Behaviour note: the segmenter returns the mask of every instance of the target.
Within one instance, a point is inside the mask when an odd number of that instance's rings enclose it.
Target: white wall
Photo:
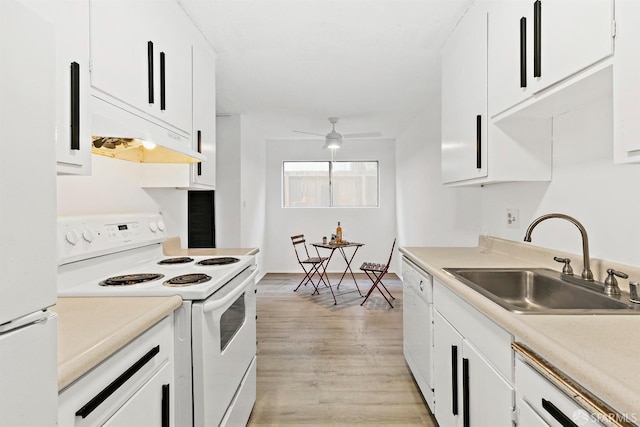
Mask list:
[[[216,247],[241,247],[241,217],[240,213],[241,199],[241,152],[240,148],[241,142],[241,124],[239,115],[216,117],[216,179],[215,202]]]
[[[432,105],[412,120],[405,130],[396,140],[397,208],[399,245],[404,246],[476,246],[481,219],[480,214],[480,192],[478,188],[445,188],[441,183],[440,114],[439,96],[434,96]]]
[[[169,236],[180,236],[183,242],[186,242],[187,207],[187,192],[183,190],[169,189],[151,189],[147,190],[140,188],[139,164],[131,162],[92,155],[92,176],[57,176],[57,208],[58,216],[129,213],[163,213]]]
[[[242,142],[241,147],[242,166],[240,179],[241,183],[241,232],[240,241],[241,247],[258,247],[261,251],[256,257],[260,266],[266,246],[266,185],[265,181],[266,169],[266,143],[252,123],[251,118],[246,116],[242,118],[241,125]]]
[[[300,140],[296,141],[267,141],[266,168],[266,225],[267,248],[265,255],[265,264],[268,272],[301,272],[296,260],[290,237],[297,234],[305,234],[308,242],[319,242],[323,236],[330,237],[340,220],[345,239],[366,244],[357,253],[351,267],[358,266],[364,261],[382,262],[387,260],[393,240],[396,236],[395,182],[396,176],[394,144],[390,141],[346,140],[336,154],[335,160],[379,160],[380,206],[376,208],[282,208],[282,162],[286,160],[331,160],[330,150],[322,150],[323,141]],[[344,263],[337,254],[330,264],[328,271],[344,271]]]
[[[266,198],[265,187],[265,142],[253,125],[250,117],[237,115],[217,117],[217,124],[216,203],[216,247],[257,247],[261,250],[256,257],[257,265],[262,265],[266,245],[265,236],[265,202]]]
[[[592,257],[640,266],[640,198],[638,188],[640,181],[640,165],[613,165],[612,99],[607,96],[553,119],[553,175],[551,183],[516,183],[488,186],[482,189],[482,212],[483,222],[489,229],[489,234],[521,242],[528,224],[537,217],[546,213],[559,212],[573,216],[583,224],[588,232]],[[569,222],[557,219],[550,219],[538,225],[532,235],[532,244],[581,254],[581,241],[579,231]],[[519,208],[520,224],[516,229],[507,228],[504,219],[507,208]]]

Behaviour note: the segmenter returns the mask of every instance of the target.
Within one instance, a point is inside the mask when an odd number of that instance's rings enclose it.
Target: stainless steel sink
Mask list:
[[[522,314],[640,314],[640,304],[629,303],[629,295],[625,293],[621,296],[615,297],[607,296],[600,290],[593,290],[578,284],[570,283],[562,280],[560,273],[549,269],[509,269],[487,268],[444,268],[460,281],[511,312]]]

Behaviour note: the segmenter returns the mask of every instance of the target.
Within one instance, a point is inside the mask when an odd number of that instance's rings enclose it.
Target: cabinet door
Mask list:
[[[463,417],[468,419],[462,424],[472,426],[508,426],[512,424],[512,413],[514,406],[514,391],[510,384],[496,371],[488,363],[469,342],[465,340],[463,346],[462,369]]]
[[[204,162],[192,165],[192,179],[194,184],[200,185],[215,190],[216,170],[216,142],[215,67],[215,56],[212,50],[202,42],[193,45],[193,134],[196,151],[203,153],[208,159]]]
[[[175,0],[151,1],[155,12],[152,24],[153,36],[152,40],[158,45],[153,54],[157,56],[157,65],[160,79],[158,81],[159,88],[157,93],[160,98],[158,105],[160,109],[155,115],[167,123],[174,126],[188,134],[192,133],[192,110],[193,106],[192,97],[192,40],[193,24]],[[162,77],[163,61],[164,63],[164,84]]]
[[[57,170],[58,174],[68,174],[89,175],[91,171],[91,135],[88,109],[89,89],[89,0],[25,0],[26,4],[55,24],[56,56],[56,129],[55,133],[56,145]]]
[[[531,0],[515,0],[507,2],[499,2],[489,11],[488,22],[488,95],[489,115],[493,116],[523,101],[532,94],[533,58],[532,54],[533,42],[531,35],[533,20],[531,4]]]
[[[617,25],[615,61],[613,82],[614,124],[614,162],[619,163],[640,162],[640,85],[638,85],[638,77],[640,73],[640,58],[638,54],[638,40],[640,40],[640,2],[634,1],[618,1],[616,5],[616,21]]]
[[[486,11],[481,3],[474,3],[454,30],[443,49],[442,62],[442,174],[443,182],[447,183],[487,176],[487,21]]]
[[[533,20],[536,20],[536,6],[538,10],[537,14],[541,23],[540,45],[540,77],[535,74],[535,57],[534,66],[535,90],[539,91],[613,54],[613,0],[541,0],[535,2],[531,0],[530,7],[534,12]],[[532,54],[535,55],[535,42]],[[532,31],[532,36],[535,40],[536,36]]]
[[[489,57],[489,112],[491,116],[498,114],[599,61],[613,54],[612,26],[613,22],[613,0],[515,0],[496,3],[489,13],[488,53]]]
[[[166,427],[173,426],[173,403],[174,399],[172,396],[172,374],[171,365],[167,364],[159,371],[128,400],[103,426],[110,427],[149,426]]]
[[[187,17],[174,0],[160,0],[152,2],[119,0],[91,0],[91,84],[97,91],[93,94],[99,97],[107,97],[109,101],[121,102],[132,108],[134,113],[142,112],[160,120],[186,135],[191,134],[191,46],[188,38],[191,29],[185,30]]]
[[[461,383],[462,375],[462,366],[463,338],[442,316],[439,312],[434,311],[434,364],[437,368],[434,372],[435,409],[434,413],[439,425],[448,426],[462,425],[462,418],[463,408]]]

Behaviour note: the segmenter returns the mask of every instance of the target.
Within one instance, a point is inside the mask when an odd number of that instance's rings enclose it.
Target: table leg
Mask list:
[[[325,286],[329,288],[332,294],[334,301],[334,305],[337,305],[337,301],[328,277],[326,270],[332,257],[335,250],[336,249],[332,249],[328,258],[325,263],[321,264],[323,268],[323,270],[320,276],[320,280],[325,284]],[[322,258],[319,253],[318,248],[319,247],[315,247],[318,258]],[[319,295],[319,290],[318,292],[316,288],[316,291]]]
[[[340,285],[341,284],[343,279],[347,272],[348,271],[349,271],[355,284],[360,296],[363,296],[360,290],[356,280],[353,272],[350,266],[352,261],[354,258],[359,246],[356,246],[350,258],[347,258],[347,256],[344,250],[344,248],[339,248],[340,251],[343,258],[347,264],[347,266],[341,277],[341,278],[337,286],[338,290]]]

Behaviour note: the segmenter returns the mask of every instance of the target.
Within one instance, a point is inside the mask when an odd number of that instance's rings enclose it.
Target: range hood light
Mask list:
[[[145,149],[152,150],[155,148],[156,148],[156,144],[150,141],[143,140],[142,143]]]
[[[185,153],[178,151],[179,146],[169,147],[165,145],[159,145],[151,141],[133,138],[125,138],[93,136],[92,153],[109,157],[136,162],[151,163],[192,163],[199,162],[207,159],[199,153]],[[196,154],[200,158],[195,158]]]
[[[143,118],[121,107],[100,98],[100,92],[96,91],[91,98],[91,113],[92,153],[117,159],[143,163],[195,163],[207,160],[205,155],[194,150],[192,140],[185,130],[180,130],[185,134],[180,134],[157,123]]]

